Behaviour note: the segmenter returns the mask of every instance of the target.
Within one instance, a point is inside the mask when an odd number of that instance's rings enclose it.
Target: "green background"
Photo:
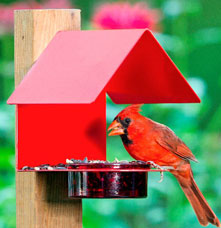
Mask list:
[[[161,32],[155,33],[156,37],[185,76],[202,100],[201,104],[168,104],[144,105],[143,114],[172,128],[176,133],[191,149],[200,162],[192,164],[196,181],[213,209],[221,219],[221,168],[220,164],[221,158],[221,108],[220,104],[221,96],[221,0],[149,0],[147,2],[151,8],[158,8],[162,14],[160,22]],[[167,172],[162,183],[157,182],[160,178],[159,173],[151,174],[149,176],[149,197],[145,199],[123,200],[84,200],[83,209],[84,228],[130,228],[163,227],[167,228],[188,227],[194,228],[200,226],[192,209],[174,178]],[[14,127],[14,107],[6,105],[6,100],[13,90],[13,33],[1,33],[0,38],[0,228],[10,228],[15,227],[15,190]],[[88,0],[72,0],[73,7],[82,9],[83,30],[91,28],[91,17],[98,4],[108,1]],[[108,158],[111,162],[115,158],[132,160],[123,147],[119,137],[112,137],[107,139],[108,153]],[[107,97],[107,123],[109,124],[113,118],[124,106],[114,105]],[[0,4],[8,4],[15,1],[1,0]]]

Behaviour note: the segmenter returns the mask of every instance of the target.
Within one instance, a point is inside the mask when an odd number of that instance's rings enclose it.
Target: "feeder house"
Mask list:
[[[67,158],[82,159],[86,157],[91,160],[106,160],[106,92],[115,104],[148,103],[196,103],[201,101],[149,30],[145,29],[134,29],[130,30],[109,30],[87,31],[64,31],[58,32],[31,68],[23,80],[8,99],[8,103],[17,105],[16,113],[17,117],[17,140],[16,144],[17,162],[17,170],[21,171],[24,166],[37,166],[41,164],[55,165],[59,163],[65,163]]]

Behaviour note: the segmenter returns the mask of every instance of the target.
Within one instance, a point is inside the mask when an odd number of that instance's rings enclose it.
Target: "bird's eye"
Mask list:
[[[129,118],[125,118],[124,120],[128,125],[131,121],[131,119]]]

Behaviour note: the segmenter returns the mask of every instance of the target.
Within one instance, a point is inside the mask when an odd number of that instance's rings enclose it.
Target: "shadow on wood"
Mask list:
[[[69,204],[74,202],[68,198],[68,172],[39,172],[36,177],[39,185],[38,191],[37,195],[42,199],[46,201],[48,204],[53,203],[53,204],[58,203],[65,203]]]

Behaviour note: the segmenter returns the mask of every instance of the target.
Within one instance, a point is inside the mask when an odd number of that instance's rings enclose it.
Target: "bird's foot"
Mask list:
[[[151,168],[156,168],[160,170],[163,170],[161,171],[160,172],[160,180],[157,182],[160,183],[163,181],[164,177],[163,171],[166,170],[164,168],[158,165],[152,161],[147,161],[147,164],[149,164]]]
[[[150,165],[151,168],[156,168],[162,170],[163,170],[165,169],[152,161],[148,161],[146,162],[149,166]]]

